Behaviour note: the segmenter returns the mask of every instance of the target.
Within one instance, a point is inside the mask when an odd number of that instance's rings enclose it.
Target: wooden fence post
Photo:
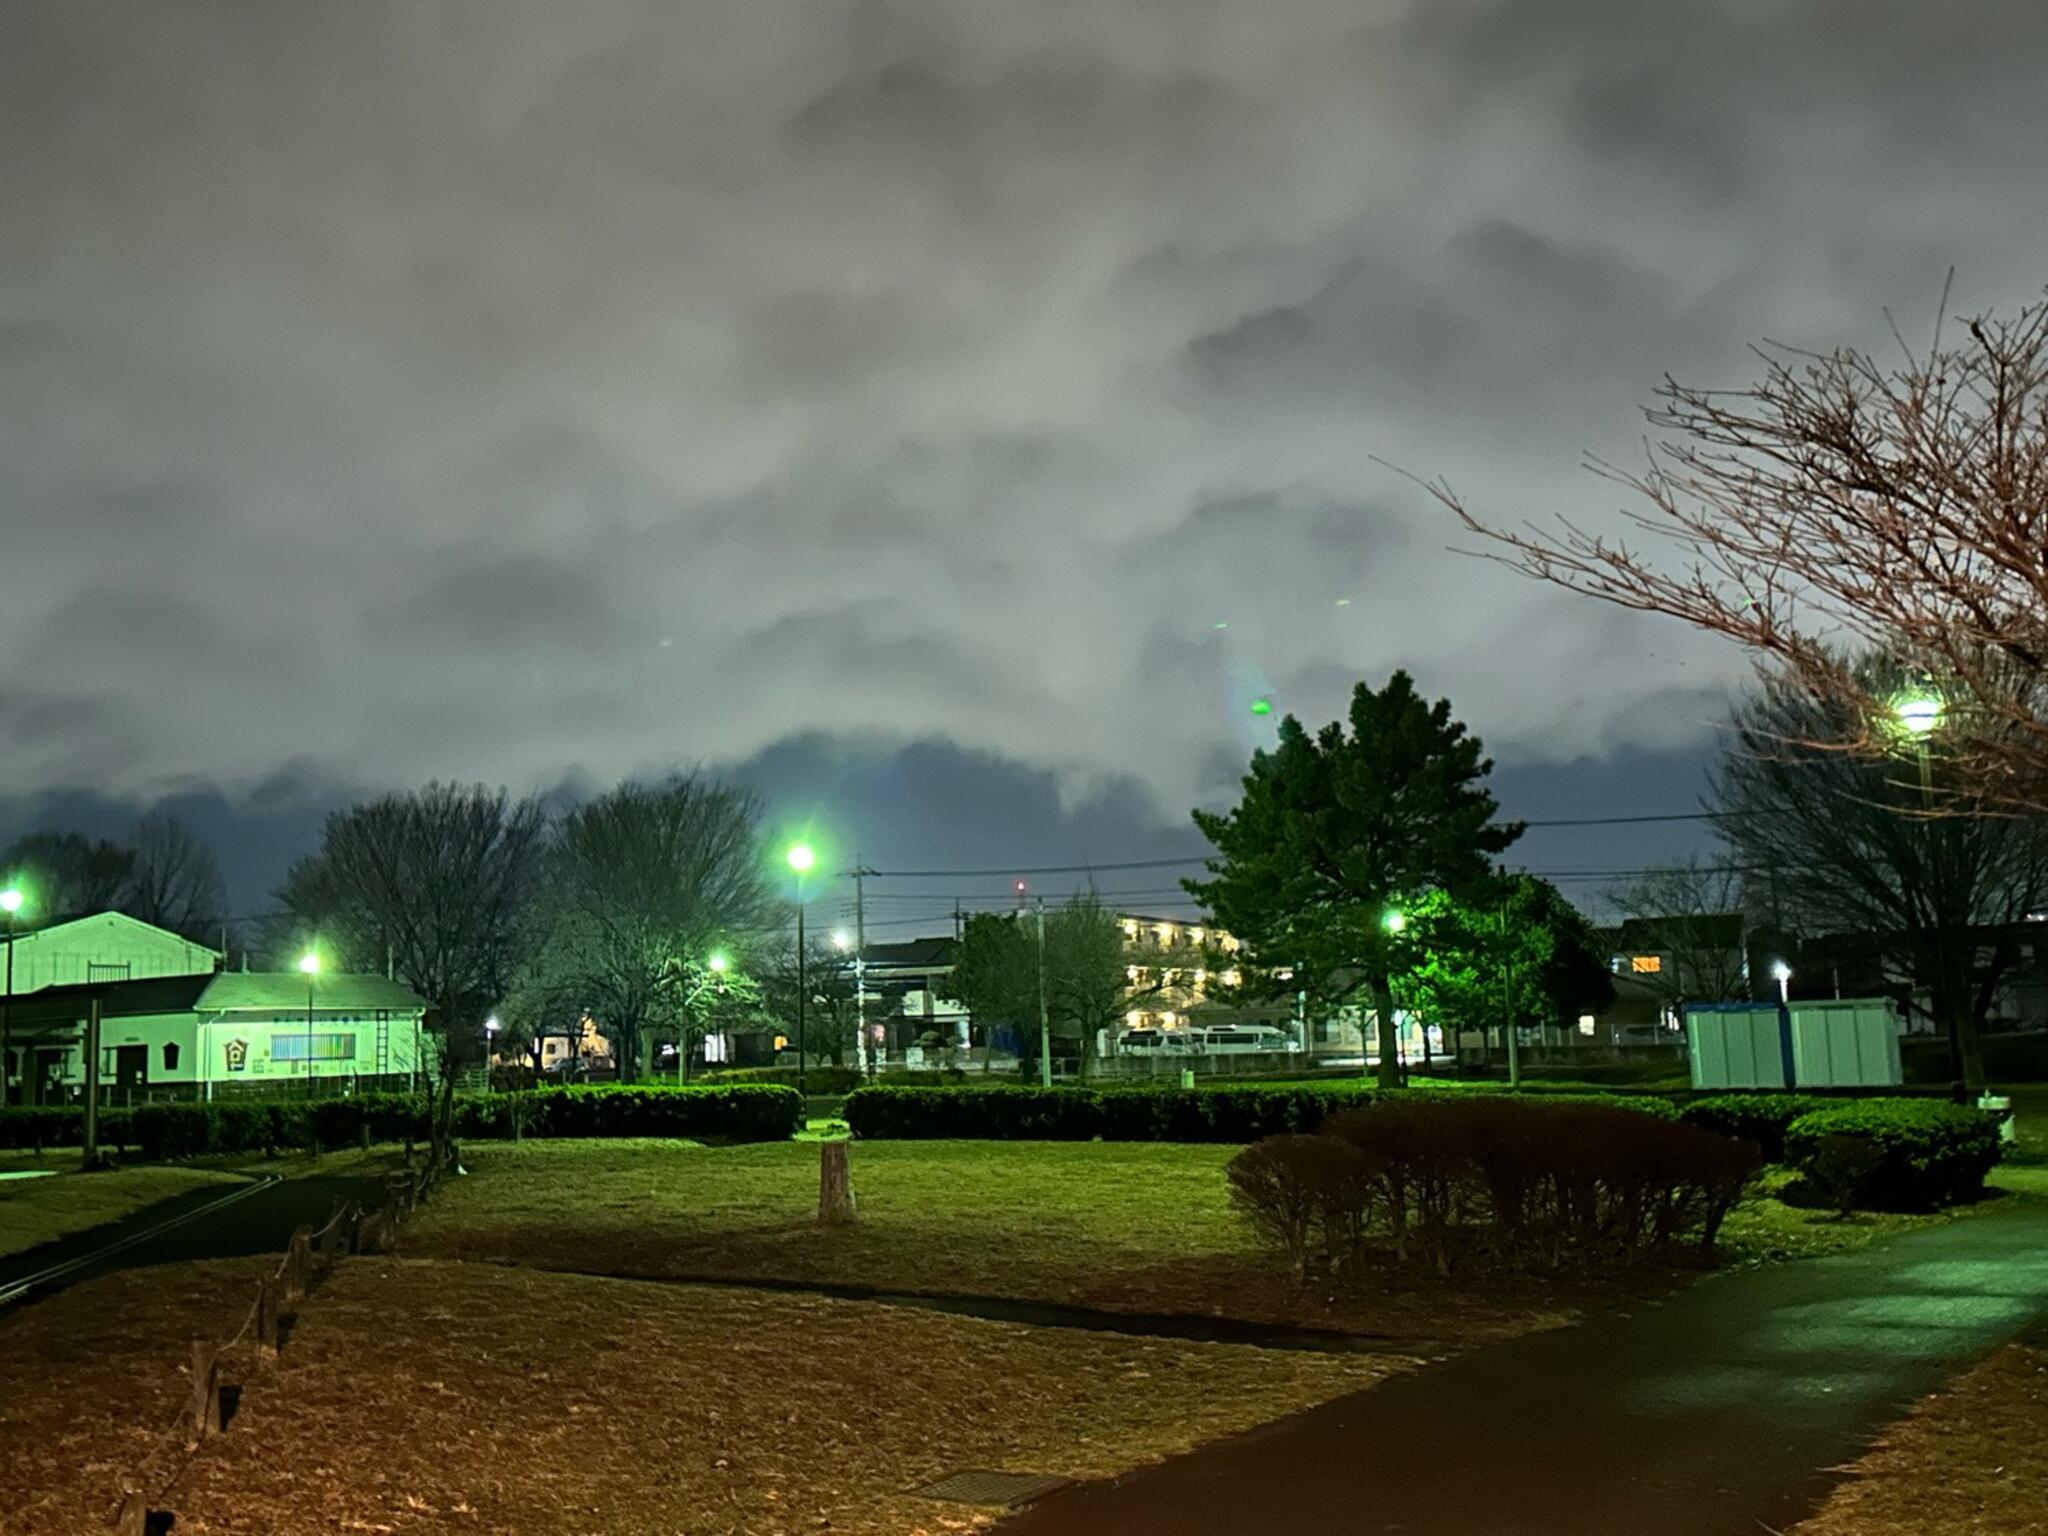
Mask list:
[[[260,1278],[254,1325],[255,1340],[259,1355],[266,1359],[275,1359],[278,1353],[279,1341],[279,1308],[276,1282],[270,1275]]]
[[[147,1504],[141,1492],[129,1492],[121,1504],[114,1523],[115,1536],[145,1536],[147,1524]]]
[[[852,1223],[856,1219],[854,1198],[850,1183],[849,1144],[845,1140],[821,1141],[820,1190],[818,1217],[820,1222],[833,1225]]]
[[[285,1300],[289,1303],[296,1303],[304,1298],[310,1277],[309,1270],[311,1255],[311,1227],[302,1225],[295,1229],[290,1240],[285,1267]]]
[[[194,1340],[192,1352],[192,1394],[190,1409],[193,1433],[202,1440],[221,1431],[221,1423],[217,1347],[212,1341]]]

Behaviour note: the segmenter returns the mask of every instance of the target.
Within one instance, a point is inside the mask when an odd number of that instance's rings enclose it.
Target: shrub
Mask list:
[[[40,1150],[82,1145],[83,1117],[81,1108],[20,1106],[0,1109],[0,1149]]]
[[[193,1156],[216,1150],[215,1124],[218,1106],[200,1103],[168,1103],[138,1106],[131,1114],[135,1138],[144,1156],[152,1160]]]
[[[1795,1119],[1838,1102],[1812,1094],[1756,1092],[1718,1095],[1694,1100],[1678,1112],[1681,1121],[1721,1135],[1735,1137],[1758,1145],[1766,1162],[1777,1163],[1783,1161],[1785,1132]]]
[[[1981,1111],[1934,1100],[1887,1098],[1848,1101],[1810,1112],[1793,1121],[1785,1135],[1785,1161],[1819,1187],[1843,1177],[1844,1152],[1830,1137],[1856,1137],[1870,1144],[1873,1155],[1846,1195],[1851,1205],[1874,1209],[1930,1209],[1981,1195],[1985,1176],[2001,1155],[1997,1117]]]
[[[595,1138],[630,1137],[716,1139],[735,1141],[786,1140],[802,1127],[803,1102],[794,1089],[767,1084],[738,1084],[730,1086],[691,1087],[581,1086],[456,1100],[454,1134],[471,1139],[510,1139],[517,1125],[521,1134],[542,1137]]]
[[[1298,1279],[1306,1279],[1312,1258],[1319,1255],[1330,1269],[1338,1270],[1353,1262],[1362,1247],[1373,1207],[1384,1197],[1385,1164],[1339,1136],[1288,1134],[1270,1137],[1240,1151],[1225,1168],[1232,1198],[1261,1238],[1286,1253]]]
[[[1101,1096],[1092,1090],[1071,1088],[867,1086],[848,1095],[843,1113],[855,1135],[875,1139],[983,1139],[1090,1140],[1101,1134]]]
[[[1443,1274],[1473,1255],[1509,1265],[1613,1261],[1689,1239],[1710,1252],[1726,1213],[1740,1197],[1761,1162],[1755,1148],[1663,1117],[1606,1104],[1474,1095],[1462,1097],[1385,1099],[1332,1116],[1325,1131],[1365,1151],[1385,1168],[1387,1224],[1398,1256],[1419,1258]]]
[[[864,1084],[867,1078],[859,1067],[824,1064],[810,1064],[803,1073],[805,1091],[812,1095],[834,1096],[847,1094]],[[705,1075],[703,1086],[717,1086],[746,1083],[762,1083],[797,1087],[798,1071],[793,1065],[728,1069]]]

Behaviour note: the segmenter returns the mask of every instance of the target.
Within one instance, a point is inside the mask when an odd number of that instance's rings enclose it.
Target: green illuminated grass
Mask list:
[[[87,1174],[68,1172],[45,1178],[0,1181],[0,1254],[18,1253],[56,1238],[115,1220],[144,1207],[207,1184],[241,1182],[229,1174],[203,1169],[163,1166],[147,1166]]]

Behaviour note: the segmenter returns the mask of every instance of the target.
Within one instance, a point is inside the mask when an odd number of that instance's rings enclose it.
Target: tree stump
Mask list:
[[[849,1143],[843,1140],[821,1142],[820,1194],[818,1218],[821,1223],[832,1225],[852,1223],[856,1219],[855,1202],[850,1183]]]
[[[304,1298],[310,1277],[311,1251],[311,1227],[302,1224],[294,1231],[290,1240],[285,1268],[285,1301],[295,1303]]]
[[[113,1528],[116,1536],[145,1536],[147,1525],[147,1503],[141,1492],[129,1492],[120,1506]]]
[[[189,1412],[195,1437],[202,1439],[219,1433],[221,1429],[221,1414],[218,1365],[216,1355],[217,1347],[212,1341],[194,1340],[192,1354],[192,1393]]]

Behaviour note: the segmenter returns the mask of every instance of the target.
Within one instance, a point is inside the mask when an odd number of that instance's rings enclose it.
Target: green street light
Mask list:
[[[710,970],[716,973],[723,973],[728,969],[729,959],[723,951],[712,953],[709,957],[707,963]]]
[[[1940,727],[1944,712],[1944,704],[1939,696],[1931,694],[1913,694],[1901,697],[1893,702],[1893,714],[1901,729],[1916,739],[1924,740]]]
[[[0,910],[11,918],[20,912],[25,902],[24,894],[17,888],[10,887],[0,891]]]
[[[789,865],[797,874],[802,874],[812,869],[817,861],[814,851],[808,844],[798,843],[788,849],[786,856]]]
[[[309,950],[298,960],[298,969],[306,977],[307,993],[305,1044],[306,1093],[311,1094],[313,1087],[315,1027],[315,981],[321,969],[321,960],[317,953]]]
[[[1383,927],[1390,933],[1399,934],[1405,929],[1407,920],[1404,913],[1397,909],[1387,911],[1383,918]]]
[[[310,977],[318,975],[321,969],[321,961],[317,954],[309,951],[298,960],[298,970]]]

